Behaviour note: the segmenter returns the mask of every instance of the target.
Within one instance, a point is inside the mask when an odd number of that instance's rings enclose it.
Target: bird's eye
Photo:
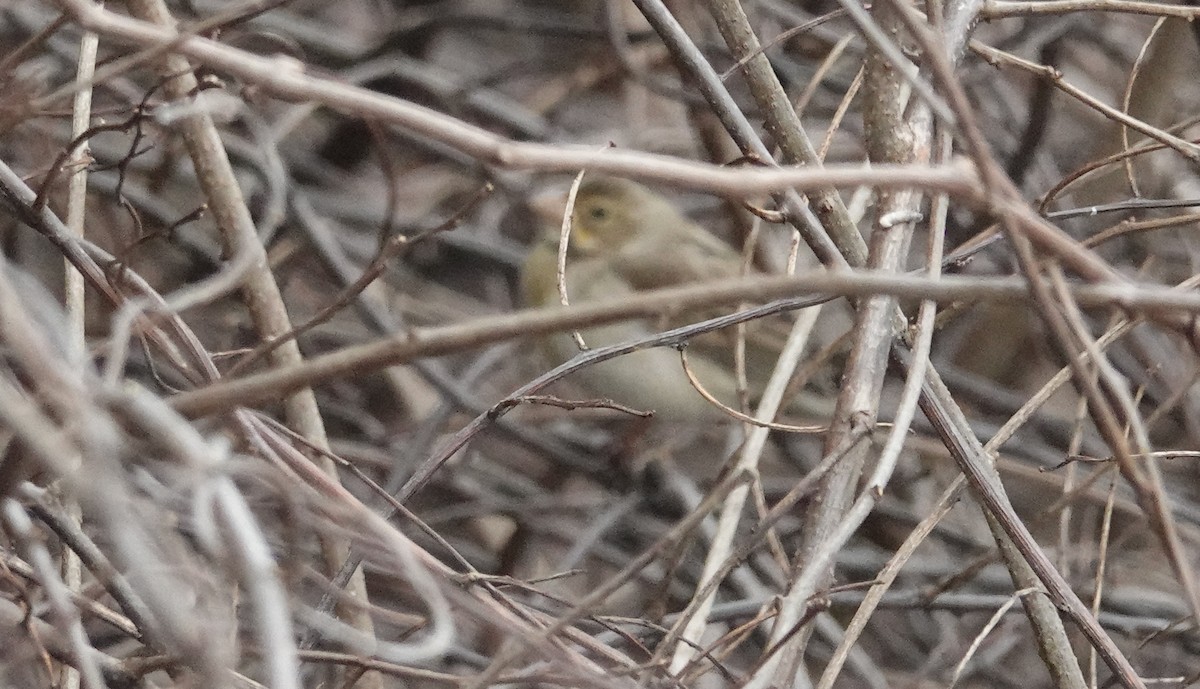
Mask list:
[[[603,207],[594,207],[589,210],[589,215],[592,219],[597,221],[605,219],[607,217],[608,213],[607,209]]]

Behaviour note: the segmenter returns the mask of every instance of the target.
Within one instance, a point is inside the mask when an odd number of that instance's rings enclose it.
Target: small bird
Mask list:
[[[570,304],[602,299],[612,299],[639,291],[738,276],[744,272],[742,256],[736,250],[687,218],[665,198],[636,182],[610,177],[593,177],[582,182],[575,201],[565,274],[566,290]],[[576,378],[589,393],[638,409],[653,410],[658,417],[676,420],[711,419],[722,413],[696,391],[682,368],[679,353],[670,347],[639,351],[580,370]],[[561,222],[566,209],[566,198],[534,202],[534,210],[546,224],[520,272],[522,297],[527,306],[558,305],[557,259]],[[687,346],[688,366],[707,391],[727,406],[739,409],[734,360],[734,330],[694,337]],[[630,321],[586,329],[581,334],[588,347],[594,348],[617,344],[721,314],[712,310],[686,313],[667,322]],[[776,322],[752,325],[746,349],[751,395],[765,382],[786,333],[770,326],[787,325]],[[579,346],[569,333],[546,337],[541,346],[556,366],[579,353]]]

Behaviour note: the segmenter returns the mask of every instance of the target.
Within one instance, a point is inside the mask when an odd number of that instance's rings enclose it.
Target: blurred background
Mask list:
[[[365,557],[365,589],[377,637],[402,644],[427,633],[429,598],[330,494],[296,489],[304,481],[230,414],[174,422],[228,448],[228,458],[211,465],[188,464],[105,399],[134,383],[160,401],[199,384],[140,330],[114,365],[118,309],[89,287],[82,358],[65,344],[42,363],[68,373],[110,422],[112,495],[87,498],[88,480],[62,478],[13,431],[4,436],[5,499],[31,514],[49,556],[65,557],[67,536],[47,523],[83,504],[79,535],[113,560],[150,610],[152,633],[122,627],[95,610],[131,615],[102,567],[86,566],[75,597],[88,643],[116,665],[101,665],[109,685],[183,686],[223,667],[230,686],[276,686],[236,554],[199,508],[209,477],[220,474],[245,502],[271,558],[302,653],[297,672],[303,686],[478,686],[476,680],[551,686],[741,686],[769,646],[773,597],[785,591],[799,562],[808,496],[787,509],[764,539],[755,524],[823,457],[823,435],[772,432],[736,543],[757,541],[721,586],[703,645],[716,645],[679,676],[668,672],[665,636],[694,595],[713,531],[712,518],[672,535],[727,473],[749,430],[737,421],[645,422],[614,409],[523,404],[493,421],[434,473],[391,522],[427,554],[454,621],[453,641],[432,657],[398,660],[345,641],[324,621],[337,570],[325,549],[334,541]],[[115,285],[134,274],[163,296],[215,274],[228,258],[177,123],[198,107],[212,114],[293,325],[308,322],[360,277],[393,237],[432,234],[389,254],[377,278],[297,339],[308,358],[423,328],[466,323],[519,309],[518,277],[527,249],[546,228],[529,207],[531,197],[569,184],[572,176],[507,169],[391,123],[271,94],[271,87],[199,65],[200,101],[169,98],[152,53],[100,35],[88,159],[63,158],[72,139],[71,96],[82,31],[61,4],[0,1],[0,159],[62,216],[72,169],[88,167],[85,237],[114,258],[102,268]],[[514,141],[627,149],[725,165],[743,155],[670,50],[630,2],[579,0],[182,2],[169,5],[181,28],[314,76],[414,103]],[[1188,141],[1196,136],[1198,37],[1185,19],[1103,11],[1105,2],[1038,12],[988,3],[956,72],[993,153],[1030,205],[1133,281],[1170,286],[1194,276],[1199,258],[1196,163],[1169,147],[1122,158],[1119,153],[1154,144],[1078,94]],[[1171,688],[1195,684],[1197,637],[1185,590],[1134,490],[1117,473],[1110,449],[1068,383],[999,449],[995,463],[1019,515],[1086,603],[1103,587],[1096,615],[1137,669]],[[834,687],[1047,687],[1051,681],[1020,605],[992,620],[1015,590],[976,503],[964,496],[920,545],[867,623]],[[554,365],[529,341],[500,341],[457,354],[359,370],[316,385],[315,398],[344,489],[380,515],[392,509],[374,486],[394,494],[475,418]],[[829,164],[860,165],[867,157],[858,75],[870,48],[836,2],[741,2],[804,128]],[[977,302],[944,309],[930,358],[984,443],[1065,364],[1030,304]],[[1184,337],[1143,319],[1107,351],[1128,386],[1155,452],[1185,561],[1195,565],[1200,522],[1195,452],[1200,446],[1196,353]],[[860,530],[836,555],[833,587],[819,604],[797,687],[817,681],[869,585],[959,472],[955,461],[919,413],[889,486]],[[9,686],[52,686],[73,655],[38,637],[22,615],[67,629],[47,579],[21,569],[30,547],[7,520],[2,595],[20,610],[4,620],[0,675]],[[63,254],[7,194],[0,235],[18,302],[48,342],[65,339]],[[758,271],[783,270],[791,228],[759,220],[737,199],[651,184],[700,225],[739,250],[756,227]],[[239,292],[231,291],[178,313],[218,370],[227,372],[262,338]],[[852,305],[840,298],[822,310],[799,372],[805,396],[834,404],[854,335]],[[1012,250],[992,226],[994,218],[952,200],[945,226],[946,247],[982,246],[947,272],[984,276],[1020,274]],[[681,0],[667,5],[773,151],[774,141],[704,3]],[[94,472],[80,420],[50,400],[19,346],[5,338],[6,373],[14,389],[83,449],[82,467]],[[554,644],[572,652],[508,656],[588,594],[615,582],[613,594],[572,618]],[[142,527],[145,559],[131,557],[89,505],[119,498]],[[181,621],[140,585],[161,569],[196,616]],[[875,221],[872,189],[846,189],[842,196],[868,242]],[[220,641],[206,662],[190,663],[174,623]],[[878,418],[893,419],[903,378],[893,372],[883,388]],[[1119,311],[1094,308],[1084,318],[1095,337],[1114,326]],[[905,268],[923,267],[928,227],[919,223]],[[564,399],[589,399],[587,387],[569,376],[549,390]],[[286,417],[284,404],[251,405],[259,422]],[[258,429],[312,457],[322,454],[272,427]],[[1068,625],[1077,658],[1088,675],[1089,645]],[[820,265],[801,245],[799,270]],[[1113,682],[1101,662],[1093,687]],[[887,426],[873,432],[877,457]]]

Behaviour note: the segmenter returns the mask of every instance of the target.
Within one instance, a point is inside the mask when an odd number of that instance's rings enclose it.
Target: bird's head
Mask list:
[[[617,252],[629,241],[653,229],[654,224],[680,223],[682,216],[668,201],[638,183],[613,177],[594,177],[584,181],[577,194],[573,211],[570,249],[573,254],[586,256]],[[565,193],[535,200],[532,204],[536,213],[547,226],[542,240],[557,245],[562,219],[566,211],[567,199]]]

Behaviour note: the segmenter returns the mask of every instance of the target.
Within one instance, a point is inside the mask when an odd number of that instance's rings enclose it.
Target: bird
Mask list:
[[[746,271],[741,253],[684,215],[667,198],[636,182],[609,176],[585,177],[575,198],[564,276],[569,304],[627,296],[641,291],[738,276]],[[637,409],[653,411],[656,417],[673,420],[710,420],[724,413],[696,390],[683,369],[678,351],[661,347],[641,350],[581,369],[573,376],[588,393]],[[525,306],[560,305],[557,264],[561,222],[566,211],[566,196],[542,196],[530,204],[544,225],[521,269],[520,292]],[[728,407],[738,408],[733,329],[698,336],[687,343],[688,366],[705,390]],[[659,321],[633,320],[585,329],[580,333],[588,348],[619,344],[671,328],[720,315],[719,309],[700,309]],[[751,399],[765,382],[785,338],[787,322],[753,323],[747,338],[746,357]],[[563,333],[542,338],[541,349],[555,366],[579,354],[580,348],[571,334]]]

